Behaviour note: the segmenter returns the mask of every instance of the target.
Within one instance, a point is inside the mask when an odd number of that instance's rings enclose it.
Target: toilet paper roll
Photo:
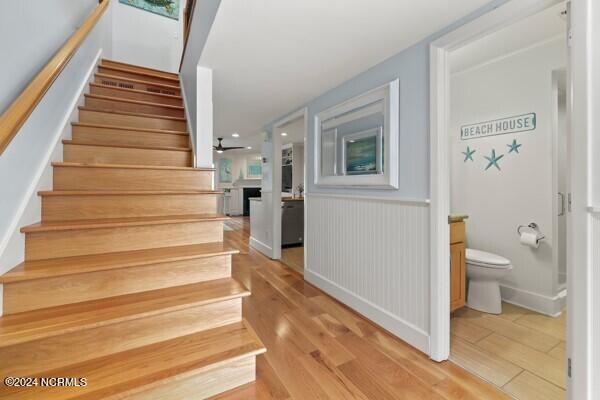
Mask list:
[[[530,232],[522,232],[520,235],[520,244],[528,246],[533,248],[537,248],[539,247],[539,243],[538,238],[536,233]]]

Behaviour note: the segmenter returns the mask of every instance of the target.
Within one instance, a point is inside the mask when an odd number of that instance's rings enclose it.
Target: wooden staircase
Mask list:
[[[192,168],[192,157],[178,75],[103,59],[79,115],[79,122],[73,124],[72,139],[63,141],[64,161],[53,164],[53,191],[39,192],[42,200],[42,222],[21,228],[25,236],[25,261],[0,277],[3,286],[3,315],[0,319],[0,377],[37,377],[36,385],[25,387],[0,386],[0,399],[203,399],[255,380],[255,357],[266,349],[242,315],[242,299],[251,293],[231,277],[231,257],[238,251],[223,245],[223,223],[227,218],[216,213],[217,192],[212,190],[213,169]],[[41,378],[85,378],[85,386],[42,386]]]

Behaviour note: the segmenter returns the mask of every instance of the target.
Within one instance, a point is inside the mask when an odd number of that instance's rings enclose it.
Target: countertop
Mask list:
[[[249,197],[248,200],[251,201],[262,201],[262,198],[260,197]]]
[[[465,214],[453,214],[448,216],[448,223],[450,223],[463,222],[464,220],[469,218],[469,216]]]
[[[284,202],[299,201],[304,201],[304,198],[302,197],[295,197],[297,198],[289,197],[282,197],[282,199],[280,199]]]

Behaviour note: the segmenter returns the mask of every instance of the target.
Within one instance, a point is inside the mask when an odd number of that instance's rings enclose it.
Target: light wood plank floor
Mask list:
[[[248,247],[249,223],[247,219],[237,218],[226,224],[234,230],[225,232],[226,243],[239,248],[242,253],[233,257],[233,276],[253,291],[251,296],[243,300],[243,313],[267,347],[267,353],[257,358],[257,378],[255,382],[218,396],[214,399],[296,399],[301,400],[324,399],[363,399],[384,400],[388,399],[443,400],[507,399],[511,398],[481,379],[450,362],[438,363],[429,360],[427,356],[376,326],[314,287],[304,282],[301,276],[280,262],[274,262]],[[522,386],[527,386],[529,381],[524,377]]]
[[[303,275],[304,271],[304,246],[299,246],[295,247],[282,248],[281,257],[281,261],[288,266],[297,272]]]
[[[556,318],[549,317],[504,302],[502,315],[485,314],[466,307],[455,312],[451,320],[451,360],[471,371],[497,386],[518,400],[562,400],[566,398],[565,390],[566,386],[566,311]]]

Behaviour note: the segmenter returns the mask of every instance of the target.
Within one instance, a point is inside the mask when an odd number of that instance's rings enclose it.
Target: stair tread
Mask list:
[[[189,136],[187,132],[147,128],[131,127],[119,125],[109,125],[89,123],[77,122],[73,122],[71,126],[77,126],[97,128],[106,129],[118,130],[139,131],[156,133],[165,134],[182,135]]]
[[[180,195],[201,194],[216,195],[223,194],[223,191],[213,190],[181,190],[177,191],[169,190],[142,191],[126,190],[100,191],[59,191],[54,190],[52,191],[39,191],[37,195],[44,196],[100,196],[104,195],[108,196],[121,195]]]
[[[150,81],[140,79],[136,79],[118,76],[116,75],[106,74],[98,72],[94,76],[107,79],[119,80],[123,81],[136,83],[143,84],[150,86],[167,88],[173,90],[180,90],[179,86],[170,85],[162,83],[158,83]]]
[[[163,74],[169,75],[174,78],[177,78],[179,75],[176,73],[171,72],[143,66],[135,64],[128,63],[120,61],[103,58],[102,60],[102,64],[100,65],[107,66],[103,63],[106,62],[112,63],[116,64],[119,64],[126,67],[130,67]]]
[[[93,94],[85,94],[84,96],[87,98],[93,98],[112,101],[115,102],[119,102],[136,104],[167,108],[169,109],[184,110],[184,106],[178,106],[158,103],[138,100],[128,99],[119,97],[99,95]]]
[[[29,311],[0,317],[0,348],[67,333],[104,326],[116,323],[207,304],[219,302],[250,295],[249,290],[233,278],[225,278],[210,281],[135,293]]]
[[[243,321],[204,331],[98,358],[40,374],[42,376],[86,377],[88,384],[84,387],[71,388],[66,391],[64,387],[56,387],[2,388],[0,393],[6,393],[6,399],[65,399],[84,398],[88,400],[96,399],[121,398],[126,394],[135,393],[149,386],[167,382],[204,371],[227,362],[255,356],[266,352],[265,347],[247,322]]]
[[[132,267],[150,264],[154,264],[225,255],[237,254],[239,251],[220,242],[210,243],[130,251],[79,256],[29,261],[25,261],[19,264],[6,273],[0,276],[0,283],[11,283],[44,278],[48,278],[83,273]]]
[[[88,111],[105,113],[109,114],[113,114],[133,116],[156,119],[163,119],[177,121],[186,121],[186,118],[182,117],[176,117],[160,115],[143,113],[138,113],[122,111],[118,111],[106,110],[98,108],[83,106],[79,106],[78,109],[82,111]]]
[[[134,92],[142,94],[146,94],[156,96],[168,98],[173,98],[182,100],[182,96],[151,92],[145,91],[144,90],[125,88],[112,86],[99,83],[91,82],[89,86],[108,88],[118,91],[129,92]],[[162,103],[157,103],[160,104]]]
[[[69,162],[52,162],[52,167],[71,167],[94,168],[104,168],[127,169],[146,169],[169,170],[177,170],[200,171],[214,171],[214,168],[181,167],[171,166],[162,166],[142,165],[120,164],[89,164]]]
[[[156,150],[175,151],[179,151],[188,152],[192,150],[190,147],[180,147],[158,146],[130,145],[126,144],[119,144],[91,143],[79,140],[71,140],[65,139],[61,142],[64,144],[78,145],[91,146],[102,147],[125,148],[133,149]]]
[[[20,228],[22,233],[33,233],[55,231],[75,230],[86,229],[94,229],[135,226],[156,225],[191,222],[208,221],[220,221],[227,220],[230,218],[222,214],[196,214],[192,215],[179,215],[169,216],[147,217],[114,218],[102,219],[84,220],[62,221],[52,221],[40,222]]]
[[[175,84],[179,85],[179,79],[174,77],[168,77],[162,76],[158,74],[155,74],[149,71],[133,71],[130,69],[118,67],[119,66],[99,65],[103,68],[115,71],[131,73],[143,76],[145,77],[162,79],[170,81]]]

